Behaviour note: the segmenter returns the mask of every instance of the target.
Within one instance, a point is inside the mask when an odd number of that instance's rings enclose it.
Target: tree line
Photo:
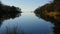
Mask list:
[[[42,6],[37,8],[34,12],[36,15],[38,17],[48,21],[52,21],[55,22],[60,23],[60,0],[54,0],[53,2],[49,3],[46,4]]]
[[[34,12],[35,13],[41,13],[42,14],[48,12],[60,12],[60,0],[54,0],[54,1],[46,4],[42,6],[37,8]]]
[[[20,8],[13,6],[6,5],[2,4],[1,0],[0,3],[0,15],[6,14],[10,14],[21,13],[21,8]]]

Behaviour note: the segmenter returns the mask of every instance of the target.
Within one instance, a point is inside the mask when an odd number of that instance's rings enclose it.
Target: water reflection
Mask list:
[[[3,34],[51,34],[49,33],[53,34],[53,29],[52,28],[53,26],[54,25],[49,22],[42,20],[44,19],[38,19],[40,18],[36,17],[34,13],[21,13],[21,16],[17,18],[13,19],[4,20],[2,25],[0,29],[0,33]],[[17,16],[18,16],[18,15],[17,14]]]
[[[4,19],[5,20],[10,19],[10,18],[15,19],[13,18],[18,17],[18,14],[21,16],[21,13],[19,13],[17,14],[8,14],[0,15],[0,23],[2,23]]]
[[[4,26],[5,28],[2,28],[3,25],[4,23],[3,23],[5,20],[14,19],[15,18],[21,16],[21,13],[15,13],[15,14],[3,14],[3,15],[0,15],[0,34],[17,34],[17,26],[14,25],[14,27],[12,28],[13,29],[13,31],[10,30],[11,29],[10,26],[11,24],[6,26]],[[7,23],[6,24],[7,24]],[[9,26],[9,27],[8,26]],[[6,28],[6,29],[5,28]],[[2,29],[3,29],[3,30]],[[4,29],[5,29],[5,30]],[[3,30],[4,30],[4,31]],[[5,32],[4,32],[5,31]]]
[[[53,27],[54,31],[53,30],[54,34],[60,34],[60,15],[58,15],[58,14],[52,17],[48,16],[49,15],[45,16],[38,14],[35,13],[36,16],[45,20],[46,21],[50,21],[53,25],[53,22],[55,26]],[[55,18],[54,19],[54,17],[55,17]]]

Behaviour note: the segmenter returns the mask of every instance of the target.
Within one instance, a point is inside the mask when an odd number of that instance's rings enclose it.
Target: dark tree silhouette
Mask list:
[[[1,15],[6,14],[10,14],[8,13],[12,14],[21,13],[21,9],[17,7],[13,6],[11,6],[5,5],[0,2],[0,13]]]
[[[0,26],[4,20],[17,17],[17,13],[18,15],[20,13],[21,15],[21,9],[17,7],[13,6],[10,6],[2,4],[1,0],[0,3]]]

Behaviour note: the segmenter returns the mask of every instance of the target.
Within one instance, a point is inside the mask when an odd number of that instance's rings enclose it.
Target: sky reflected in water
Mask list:
[[[22,32],[24,32],[26,34],[48,34],[53,33],[53,30],[54,24],[53,24],[50,22],[48,22],[40,18],[40,20],[37,16],[36,17],[34,13],[21,13],[21,16],[19,17],[14,18],[16,19],[12,19],[4,20],[2,26],[1,24],[0,33],[4,32],[5,33],[8,27],[9,30],[11,30],[11,33],[14,29],[12,28],[16,27],[17,33],[20,34]]]

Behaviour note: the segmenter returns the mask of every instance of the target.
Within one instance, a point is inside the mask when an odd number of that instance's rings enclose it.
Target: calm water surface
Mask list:
[[[9,30],[9,32],[12,31],[10,32],[14,31],[14,28],[16,30],[17,34],[53,34],[53,30],[54,24],[48,21],[48,22],[40,18],[37,17],[37,15],[36,17],[34,13],[21,13],[21,16],[17,17],[13,19],[11,18],[12,19],[3,20],[5,21],[0,20],[2,21],[2,25],[0,27],[0,33],[2,33],[0,34],[5,33]]]

